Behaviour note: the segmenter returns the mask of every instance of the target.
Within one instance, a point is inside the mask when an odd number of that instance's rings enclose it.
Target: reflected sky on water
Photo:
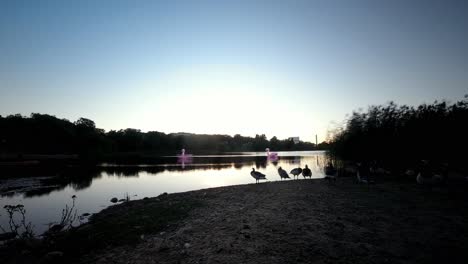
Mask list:
[[[4,229],[7,225],[6,213],[2,206],[9,204],[14,205],[23,203],[27,212],[27,220],[33,222],[36,232],[41,233],[46,229],[48,223],[60,220],[61,212],[66,204],[71,205],[71,195],[77,195],[76,205],[78,210],[78,215],[85,213],[95,213],[112,204],[109,200],[114,197],[121,199],[128,194],[132,200],[153,197],[165,192],[170,193],[187,191],[221,186],[256,183],[250,175],[252,167],[265,174],[268,181],[276,181],[280,180],[277,170],[280,166],[289,173],[291,169],[308,165],[313,174],[311,178],[322,178],[326,157],[325,153],[321,151],[305,151],[301,152],[278,152],[279,159],[276,163],[268,160],[264,152],[229,153],[224,155],[192,155],[191,163],[183,164],[177,163],[177,156],[167,156],[158,164],[125,165],[101,164],[99,168],[91,171],[75,172],[74,176],[65,176],[44,181],[44,185],[51,186],[48,188],[20,193],[11,194],[0,198],[1,214],[1,223]]]

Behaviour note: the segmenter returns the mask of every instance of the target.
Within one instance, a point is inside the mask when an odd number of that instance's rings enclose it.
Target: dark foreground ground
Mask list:
[[[349,178],[341,178],[335,184],[320,180],[299,180],[217,188],[176,194],[164,195],[157,198],[129,202],[109,208],[92,218],[91,223],[62,237],[55,238],[55,249],[64,253],[60,262],[103,263],[423,263],[468,263],[468,192],[468,184],[462,181],[452,182],[443,187],[424,188],[412,183],[382,183],[368,186],[356,184]],[[25,252],[3,258],[8,263],[48,261],[45,257],[30,257],[36,253]],[[75,250],[66,247],[68,242]]]

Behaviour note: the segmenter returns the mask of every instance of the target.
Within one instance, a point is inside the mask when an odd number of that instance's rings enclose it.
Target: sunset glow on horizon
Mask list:
[[[456,101],[468,92],[468,27],[467,4],[459,0],[446,5],[439,1],[396,1],[380,3],[369,1],[280,1],[140,1],[110,1],[66,3],[61,1],[1,1],[0,13],[0,115],[42,113],[74,121],[81,117],[92,119],[97,126],[108,131],[129,128],[169,133],[180,132],[253,136],[257,134],[280,138],[297,137],[305,141],[325,140],[329,129],[340,123],[354,110],[393,101],[399,104],[416,105],[444,99]]]

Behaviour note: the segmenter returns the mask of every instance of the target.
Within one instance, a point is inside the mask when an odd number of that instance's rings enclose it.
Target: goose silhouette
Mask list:
[[[302,171],[302,174],[304,178],[308,178],[307,177],[311,178],[312,174],[312,172],[308,167],[308,165],[305,165],[305,167]]]
[[[333,167],[332,163],[328,163],[326,167],[324,169],[325,175],[325,179],[329,181],[336,181],[337,174],[337,170]]]
[[[294,178],[297,176],[297,177],[302,173],[302,169],[299,167],[300,168],[295,168],[291,170],[290,174],[293,174]]]
[[[266,179],[265,175],[257,171],[255,171],[255,168],[252,168],[251,175],[256,181],[257,184],[259,181],[260,180],[266,180]]]
[[[278,173],[280,176],[281,180],[284,179],[290,179],[289,175],[288,174],[285,170],[280,167],[278,169]]]

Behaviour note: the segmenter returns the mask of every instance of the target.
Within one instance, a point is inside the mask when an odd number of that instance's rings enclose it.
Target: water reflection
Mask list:
[[[254,168],[267,176],[268,181],[274,181],[281,180],[277,170],[280,166],[289,173],[294,167],[303,167],[307,164],[312,171],[312,178],[323,178],[323,167],[326,162],[326,155],[322,152],[316,152],[278,152],[279,159],[275,161],[268,160],[264,152],[254,153],[232,153],[225,155],[215,155],[193,156],[191,164],[181,164],[177,162],[177,157],[164,157],[159,164],[127,164],[123,165],[109,164],[102,164],[94,168],[70,168],[61,172],[58,177],[42,178],[40,182],[43,188],[32,189],[4,194],[0,199],[1,208],[7,204],[23,204],[27,210],[28,218],[36,225],[36,229],[43,230],[46,224],[60,219],[61,210],[73,194],[77,196],[77,201],[78,214],[97,212],[111,204],[109,200],[113,197],[122,198],[127,193],[134,199],[156,196],[164,192],[173,193],[212,187],[240,184],[252,183],[256,182],[250,175],[250,170]],[[1,224],[6,220],[2,218]]]
[[[245,167],[250,168],[254,167],[258,170],[266,169],[271,166],[277,169],[280,165],[287,170],[288,166],[293,167],[308,164],[319,177],[323,176],[322,169],[323,171],[326,156],[321,152],[283,152],[280,158],[273,160],[261,153],[249,153],[245,153],[222,155],[190,156],[191,163],[186,164],[180,162],[180,157],[165,157],[161,164],[112,164],[104,163],[92,168],[86,167],[73,167],[66,170],[62,169],[61,173],[55,172],[51,173],[59,176],[55,177],[44,177],[39,180],[40,184],[32,189],[27,187],[25,191],[19,190],[1,193],[0,195],[4,197],[11,197],[22,193],[24,197],[29,198],[46,195],[54,191],[59,191],[69,187],[75,191],[79,191],[84,190],[92,186],[93,181],[99,180],[104,176],[107,178],[126,178],[133,177],[138,178],[142,173],[153,176],[170,172],[179,172],[189,174],[193,172],[227,170],[234,171],[242,171]],[[271,179],[275,179],[277,175],[269,169]],[[249,183],[242,180],[237,183]]]

